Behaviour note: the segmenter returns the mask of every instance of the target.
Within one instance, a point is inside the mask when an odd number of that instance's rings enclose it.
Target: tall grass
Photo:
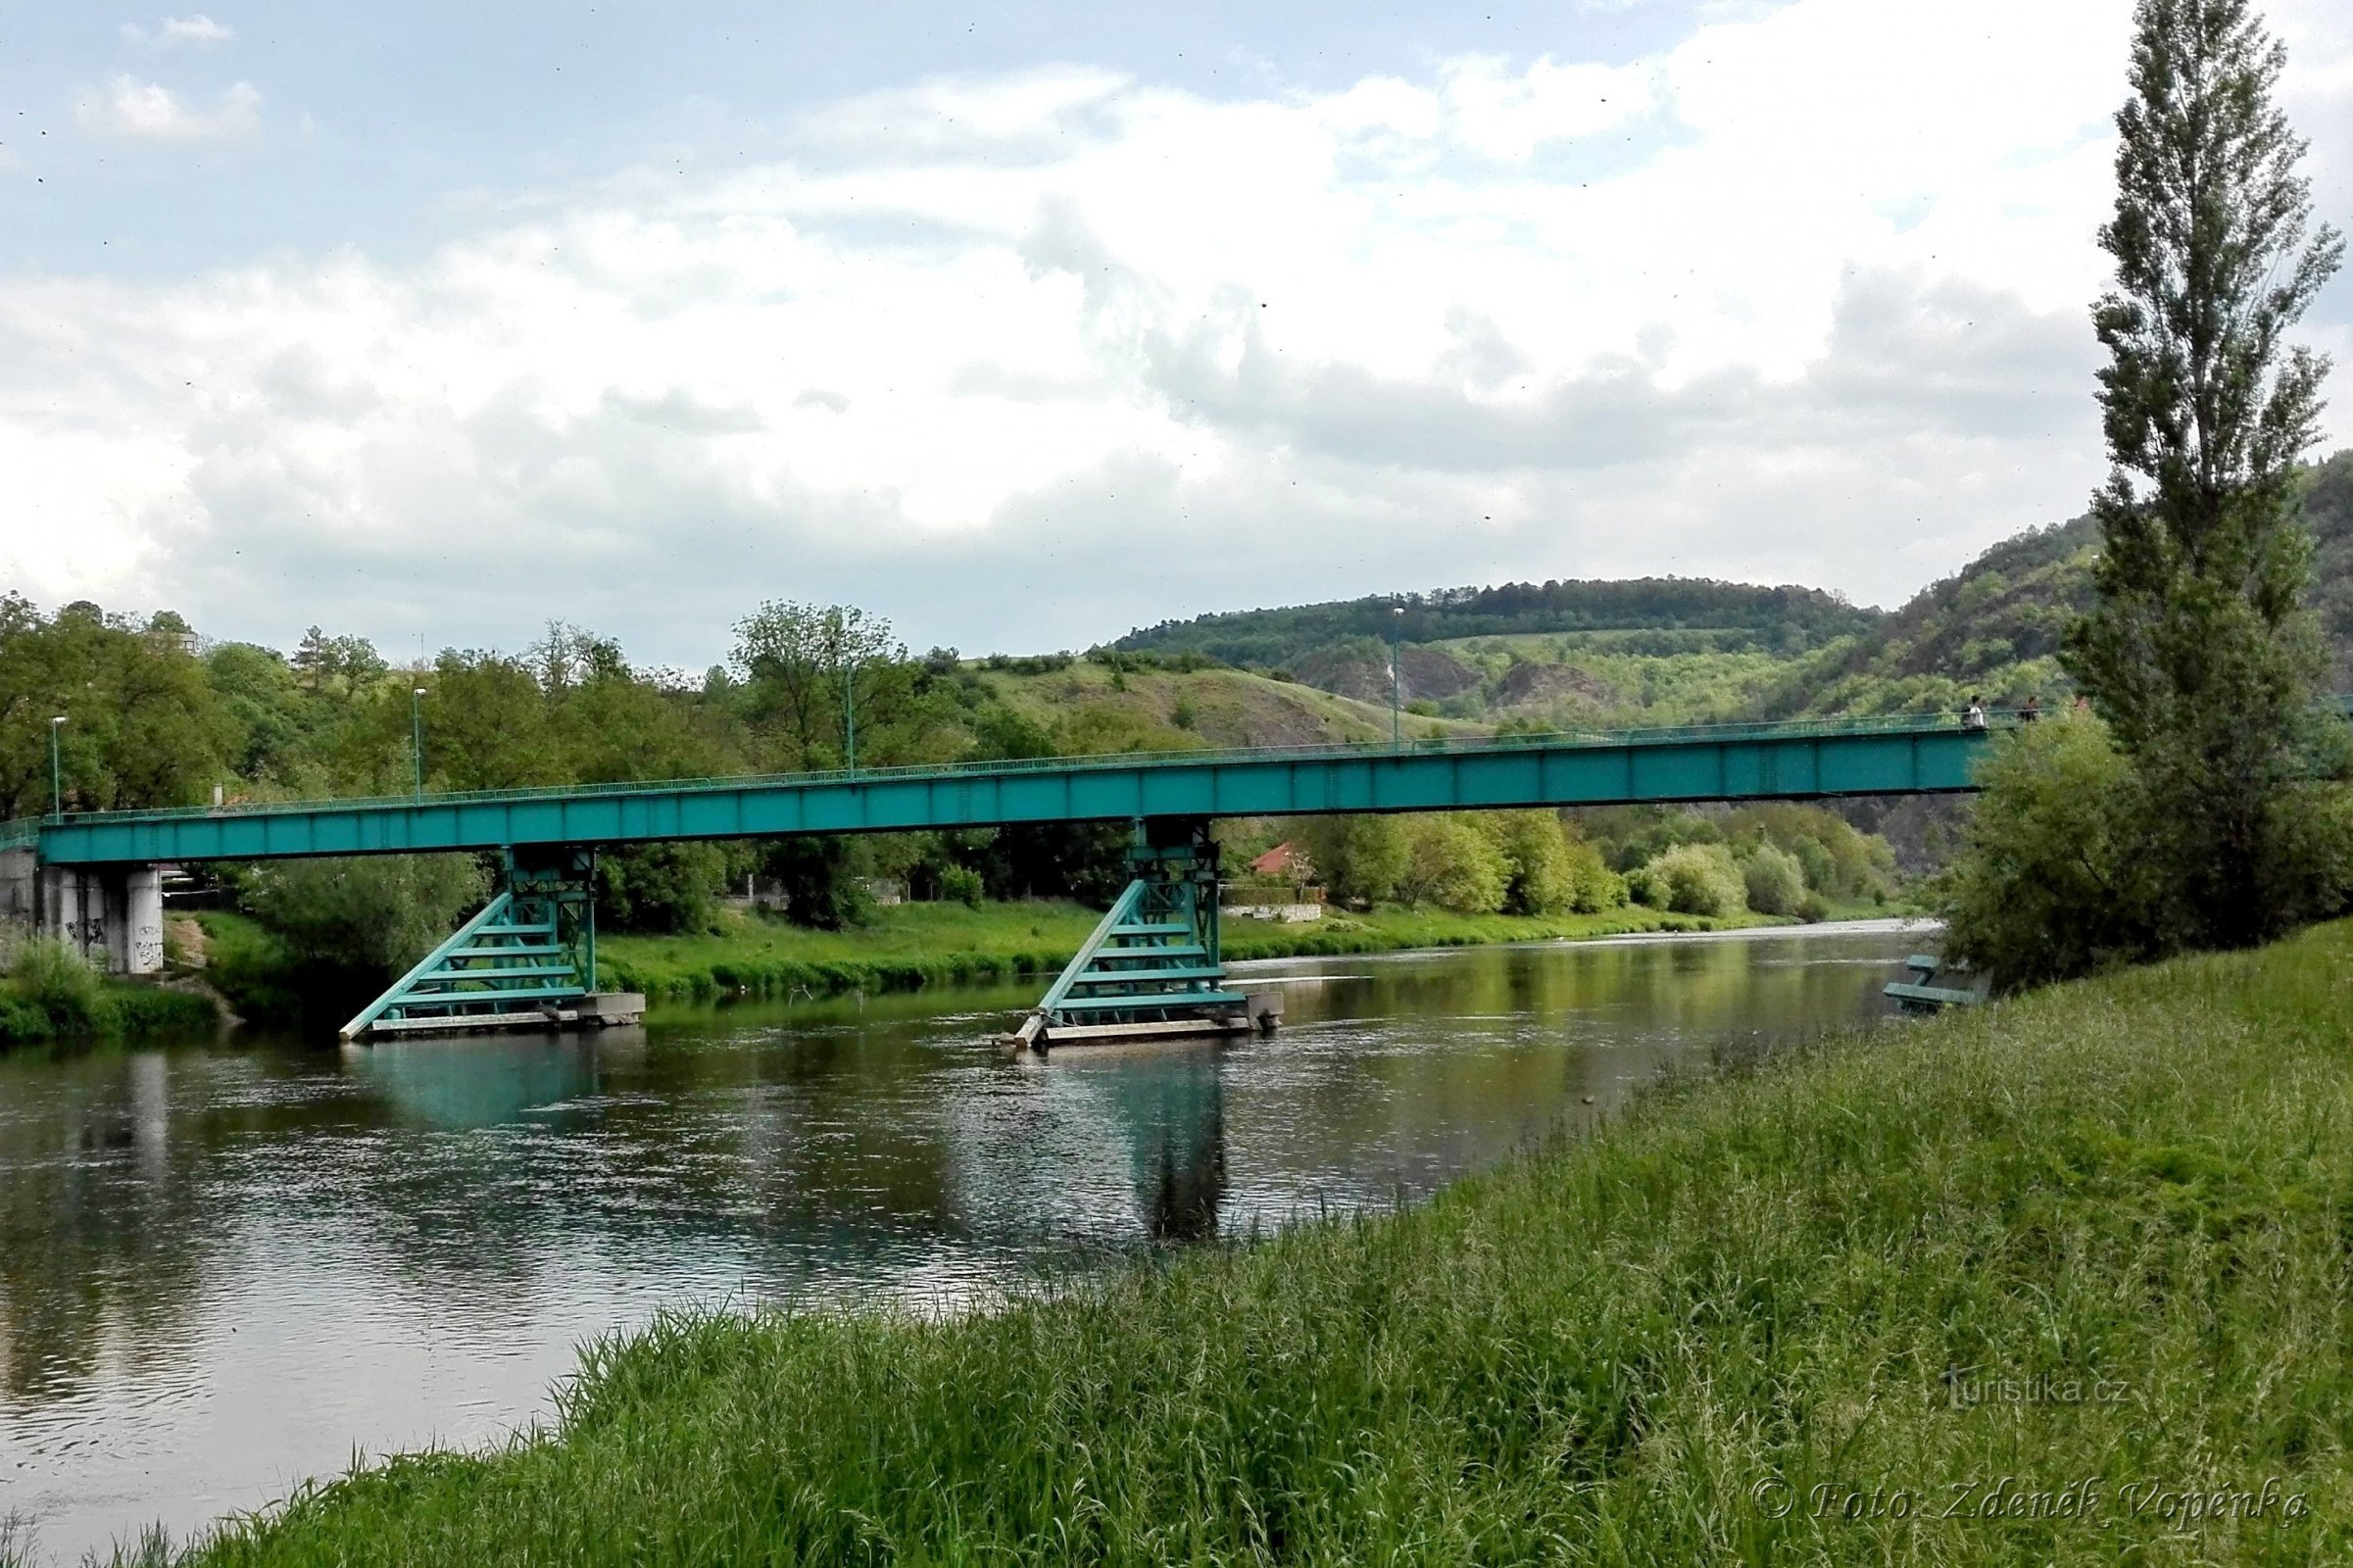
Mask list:
[[[100,976],[72,945],[58,937],[38,936],[21,941],[11,954],[7,976],[16,999],[41,1013],[51,1035],[96,1034],[105,1026],[107,1008]]]
[[[2334,926],[2262,953],[2188,960],[1818,1049],[1761,1070],[1659,1093],[1623,1121],[1452,1188],[1411,1212],[1305,1225],[1270,1240],[1168,1257],[984,1316],[935,1323],[893,1314],[687,1313],[587,1348],[554,1425],[489,1452],[414,1454],[300,1494],[271,1517],[235,1524],[193,1555],[202,1564],[546,1563],[2318,1563],[2353,1560],[2353,927]]]
[[[73,946],[57,938],[39,937],[20,941],[11,952],[6,978],[0,980],[0,1047],[54,1041],[189,1032],[210,1028],[218,1019],[218,1008],[208,997],[108,980],[90,966]]]

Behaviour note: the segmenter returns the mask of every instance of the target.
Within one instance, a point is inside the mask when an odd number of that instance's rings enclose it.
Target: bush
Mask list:
[[[1962,852],[1933,885],[1933,899],[1946,923],[1945,956],[1989,971],[2002,989],[2015,989],[2132,961],[2156,951],[2156,888],[2147,861],[2135,848],[2136,793],[2129,764],[2096,718],[2071,716],[2024,727],[2001,740],[1978,770],[1982,789],[1964,820]]]
[[[600,925],[617,931],[660,933],[701,932],[712,927],[717,908],[715,893],[725,875],[724,853],[714,845],[691,843],[654,844],[601,855],[597,867],[597,917]]]
[[[1643,902],[1674,911],[1714,917],[1738,913],[1743,908],[1745,892],[1742,875],[1729,849],[1720,843],[1686,843],[1658,854],[1641,869],[1649,891]]]
[[[72,945],[59,938],[45,936],[28,939],[16,948],[8,972],[21,1004],[45,1019],[52,1035],[85,1035],[103,1032],[110,1020],[100,976]]]
[[[1766,842],[1750,848],[1741,861],[1745,901],[1749,908],[1760,913],[1782,915],[1796,913],[1808,891],[1798,858]]]
[[[979,908],[984,897],[984,881],[979,872],[959,865],[950,865],[943,868],[939,877],[943,899],[963,904],[968,907]]]

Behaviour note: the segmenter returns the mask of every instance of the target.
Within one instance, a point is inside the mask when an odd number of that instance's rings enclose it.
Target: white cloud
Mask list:
[[[167,18],[154,29],[135,23],[123,24],[120,31],[124,40],[134,46],[162,48],[179,45],[204,46],[224,42],[234,37],[234,29],[202,14],[196,14],[185,18]]]
[[[42,595],[178,607],[212,631],[284,640],[339,603],[362,631],[467,644],[524,640],[543,617],[519,582],[653,659],[700,667],[718,654],[728,619],[766,594],[857,599],[894,615],[916,644],[1073,646],[1176,612],[1448,582],[1668,571],[1820,584],[1889,602],[2001,535],[2075,513],[2101,469],[2084,308],[2103,276],[2091,235],[2108,203],[2109,117],[2121,93],[2130,0],[1983,0],[1967,8],[1798,0],[1761,16],[1739,10],[1633,66],[1468,59],[1330,93],[1216,101],[1083,69],[920,83],[813,114],[791,160],[711,179],[619,177],[412,263],[295,258],[164,285],[35,276],[0,293],[0,454],[22,524],[0,540],[0,574]],[[2353,90],[2307,78],[2317,127]]]
[[[198,141],[231,139],[250,135],[258,128],[261,94],[246,81],[233,83],[211,110],[195,107],[170,88],[125,74],[116,77],[105,89],[85,96],[75,105],[76,122],[89,130],[127,138],[166,141]]]

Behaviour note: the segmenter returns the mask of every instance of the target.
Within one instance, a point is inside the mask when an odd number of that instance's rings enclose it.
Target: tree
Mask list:
[[[345,990],[378,988],[417,962],[486,901],[490,879],[479,858],[466,855],[417,855],[263,861],[236,873],[247,911],[289,941],[307,962],[346,974]]]
[[[1412,849],[1405,820],[1395,815],[1322,815],[1305,819],[1295,837],[1305,846],[1309,859],[1331,895],[1342,902],[1371,905],[1395,898],[1410,867]]]
[[[886,621],[854,607],[826,607],[772,601],[738,624],[730,667],[742,689],[746,715],[770,743],[772,761],[789,768],[831,767],[842,763],[847,738],[843,705],[854,689],[862,755],[872,761],[885,755],[875,743],[904,720],[920,665],[913,663]]]
[[[2087,973],[2146,956],[2154,948],[2160,892],[2153,863],[2140,852],[2141,816],[2130,764],[2097,718],[2071,717],[2036,724],[2003,740],[1980,769],[1981,795],[1965,821],[1963,851],[1937,879],[1933,895],[1946,921],[1945,956],[1989,970],[2005,991]]]
[[[2104,548],[2094,567],[2095,606],[2069,637],[2066,666],[2093,697],[2133,775],[2141,819],[2136,837],[2160,881],[2153,948],[2246,945],[2272,936],[2311,902],[2310,870],[2292,854],[2299,826],[2290,816],[2324,668],[2317,638],[2302,605],[2312,543],[2295,518],[2297,460],[2317,438],[2326,359],[2282,340],[2342,259],[2342,238],[2326,224],[2312,230],[2309,186],[2296,170],[2305,149],[2272,100],[2286,59],[2245,0],[2139,0],[2129,100],[2119,115],[2116,214],[2098,237],[2116,263],[2116,285],[2095,307],[2095,329],[2111,360],[2098,378],[2112,474],[2093,500]]]
[[[1642,866],[1629,880],[1640,900],[1653,906],[1707,916],[1738,914],[1744,906],[1745,889],[1742,874],[1729,848],[1720,843],[1688,843],[1666,850]]]
[[[1580,867],[1558,812],[1547,808],[1483,813],[1480,823],[1500,850],[1508,868],[1503,909],[1511,913],[1527,915],[1550,914],[1575,906],[1580,889]]]
[[[1766,841],[1753,846],[1740,859],[1747,907],[1759,913],[1788,915],[1796,913],[1807,896],[1807,882],[1797,858]]]
[[[1407,904],[1432,904],[1459,913],[1494,913],[1502,908],[1510,878],[1510,865],[1495,839],[1475,822],[1472,813],[1425,813],[1411,817],[1406,830],[1411,854],[1397,892]]]

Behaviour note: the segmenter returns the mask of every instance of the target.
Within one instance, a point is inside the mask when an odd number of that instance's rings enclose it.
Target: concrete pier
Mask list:
[[[140,976],[161,973],[164,964],[162,868],[155,865],[38,865],[30,848],[0,851],[0,918],[21,929],[58,937],[72,944],[95,966],[120,975]]]

